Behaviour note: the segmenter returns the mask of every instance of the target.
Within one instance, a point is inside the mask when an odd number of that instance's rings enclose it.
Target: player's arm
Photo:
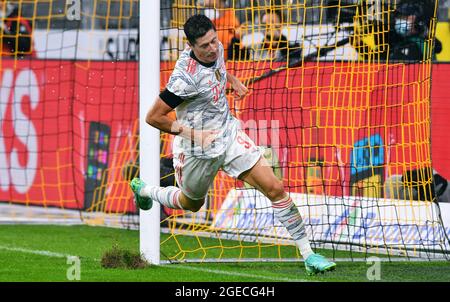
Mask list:
[[[150,125],[162,131],[175,135],[179,135],[185,138],[192,140],[194,130],[191,128],[182,126],[172,117],[168,114],[174,109],[159,97],[158,96],[155,102],[148,112],[146,118],[146,122]]]
[[[239,100],[243,98],[247,95],[249,91],[247,87],[235,76],[227,72],[227,80],[231,85],[234,91],[237,96],[238,101]]]
[[[170,105],[161,99],[162,98],[158,96],[154,104],[148,112],[146,116],[146,122],[150,125],[160,130],[174,135],[178,135],[205,147],[211,144],[215,137],[218,131],[208,130],[195,130],[192,128],[182,125],[174,118],[169,113],[173,111],[172,102]]]

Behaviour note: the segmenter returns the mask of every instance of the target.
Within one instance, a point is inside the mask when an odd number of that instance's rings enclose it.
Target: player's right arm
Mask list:
[[[170,114],[174,109],[170,106],[159,97],[158,96],[152,108],[148,112],[146,116],[146,122],[150,125],[160,130],[174,135],[178,135],[184,138],[203,146],[204,148],[211,144],[215,137],[218,131],[202,130],[194,130],[194,129],[180,124],[177,120],[173,118]]]
[[[173,108],[171,107],[158,96],[152,108],[148,112],[146,118],[146,122],[150,125],[162,131],[175,135],[179,135],[187,139],[191,139],[191,134],[193,133],[193,129],[188,127],[184,127],[179,124],[176,119],[172,118],[169,114],[173,111]]]
[[[192,60],[184,58],[178,61],[165,89],[160,93],[151,109],[149,111],[146,117],[146,122],[152,126],[160,130],[174,135],[178,135],[203,147],[204,148],[210,144],[213,140],[217,131],[197,130],[182,124],[177,121],[170,112],[183,103],[188,102],[198,97],[199,94],[198,81],[192,74],[186,71],[192,64]]]

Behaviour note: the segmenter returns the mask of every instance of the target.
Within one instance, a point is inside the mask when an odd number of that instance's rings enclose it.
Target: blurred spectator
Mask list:
[[[299,45],[296,43],[290,43],[287,37],[282,34],[282,20],[281,13],[277,11],[268,11],[261,18],[261,24],[264,28],[262,42],[258,43],[253,43],[256,45],[245,45],[242,41],[240,36],[236,35],[232,40],[231,46],[228,53],[228,59],[241,60],[264,60],[285,61],[289,59],[297,58],[301,56],[301,51]],[[241,34],[240,30],[236,33]]]
[[[15,56],[20,57],[32,55],[34,54],[32,43],[32,26],[28,19],[19,16],[19,10],[18,6],[5,0],[0,0],[0,29],[2,42],[1,56]]]
[[[226,0],[204,0],[205,11],[204,14],[211,19],[216,28],[218,38],[224,46],[225,53],[227,53],[232,39],[235,35],[235,31],[240,25],[240,21],[236,16],[234,10],[228,7]]]
[[[385,181],[384,186],[385,198],[407,200],[425,201],[446,202],[450,202],[450,187],[447,180],[435,171],[428,168],[419,168],[417,169],[407,170],[401,175],[392,175]]]
[[[402,1],[397,5],[394,15],[394,30],[390,33],[389,42],[391,48],[389,58],[393,60],[406,60],[419,61],[423,59],[424,55],[427,51],[427,44],[426,40],[429,33],[428,27],[434,12],[434,7],[430,1],[425,0],[419,1],[408,0]],[[437,39],[435,39],[434,52],[432,59],[435,59],[435,54],[440,52],[442,49],[442,43]]]
[[[355,22],[354,31],[350,38],[350,42],[358,53],[361,58],[365,60],[387,60],[390,51],[389,42],[390,33],[393,29],[392,23],[393,25],[393,14],[394,8],[387,2],[382,3],[378,0],[360,0],[353,10],[348,10],[344,19],[348,21],[354,18]],[[341,19],[342,15],[341,14],[336,17]],[[345,28],[347,30],[353,26]]]
[[[395,9],[384,3],[378,18],[368,19],[369,12],[363,11],[357,19],[358,20],[356,30],[349,40],[363,59],[367,59],[371,56],[376,55],[378,60],[409,61],[420,61],[424,59],[424,54],[428,55],[430,42],[428,40],[430,22],[434,14],[434,3],[430,0],[402,0],[396,5]],[[434,39],[434,44],[433,61],[435,58],[435,54],[442,50],[442,44],[438,39]]]

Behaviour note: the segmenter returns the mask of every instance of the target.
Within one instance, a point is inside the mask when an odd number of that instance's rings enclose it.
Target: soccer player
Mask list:
[[[130,184],[135,196],[136,203],[143,210],[150,209],[155,201],[168,208],[198,211],[204,203],[208,191],[219,169],[233,177],[242,180],[255,187],[271,200],[274,214],[290,233],[304,258],[307,272],[311,274],[333,270],[337,265],[312,251],[302,218],[297,208],[285,190],[282,182],[274,174],[272,169],[263,156],[263,150],[257,147],[241,128],[239,121],[231,115],[225,92],[227,81],[230,83],[238,99],[243,98],[249,90],[234,76],[226,71],[223,55],[224,50],[211,20],[203,15],[194,15],[188,19],[184,25],[184,31],[188,40],[188,46],[180,55],[166,88],[158,97],[146,117],[146,122],[159,130],[176,135],[173,145],[175,176],[179,187],[162,187],[146,185],[140,178],[133,179]],[[169,113],[175,109],[177,118],[170,118]]]

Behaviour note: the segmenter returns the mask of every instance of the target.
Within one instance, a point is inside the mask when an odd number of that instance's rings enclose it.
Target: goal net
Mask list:
[[[200,12],[208,16],[215,22],[219,38],[224,45],[228,71],[238,76],[250,88],[250,94],[242,101],[235,101],[229,90],[229,103],[232,111],[252,139],[266,150],[265,155],[297,206],[305,221],[307,232],[314,248],[331,250],[333,257],[358,258],[374,253],[382,257],[403,256],[429,259],[448,258],[449,249],[448,230],[444,225],[433,179],[430,132],[430,101],[436,2],[432,1],[307,1],[178,1],[162,2],[161,88],[167,82],[179,53],[186,47],[182,27],[189,16]],[[170,234],[160,245],[169,261],[227,261],[230,257],[236,260],[295,260],[301,258],[285,228],[274,217],[270,201],[254,188],[219,172],[202,209],[194,214],[183,211],[163,210],[166,217],[161,223]],[[398,27],[405,26],[411,9],[414,16],[420,52],[413,54],[412,48],[402,46]],[[165,171],[162,175],[166,185],[175,185],[171,169],[171,136],[163,135],[161,156]],[[187,235],[195,238],[194,242],[185,239]]]

